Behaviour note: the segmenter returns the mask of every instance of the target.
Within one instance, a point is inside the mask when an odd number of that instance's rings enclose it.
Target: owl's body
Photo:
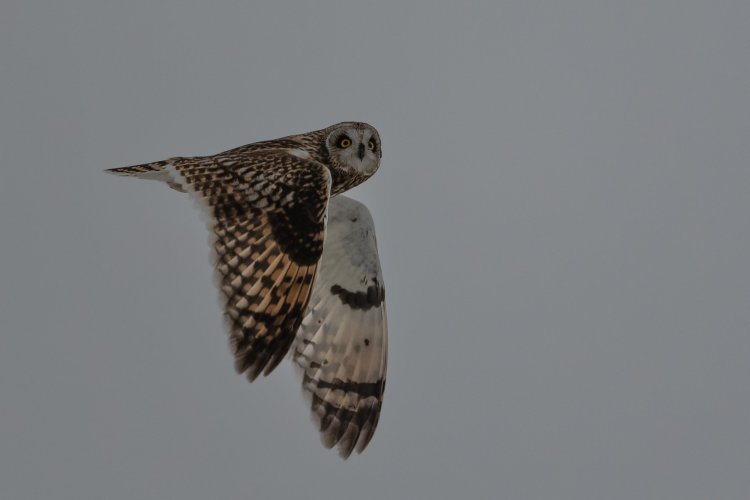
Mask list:
[[[318,421],[325,446],[338,445],[340,455],[347,457],[355,447],[360,453],[370,440],[377,424],[385,382],[387,339],[384,292],[371,217],[364,206],[343,196],[332,198],[367,179],[378,169],[381,153],[378,131],[365,123],[345,122],[318,131],[245,145],[212,156],[175,158],[146,164],[108,170],[112,174],[164,181],[178,191],[190,193],[206,214],[211,235],[216,276],[237,371],[253,380],[261,373],[268,374],[278,365],[295,341],[294,361],[303,371],[303,388],[311,396],[313,417]]]

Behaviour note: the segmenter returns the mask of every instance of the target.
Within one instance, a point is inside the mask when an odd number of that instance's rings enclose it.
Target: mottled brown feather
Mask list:
[[[208,214],[208,223],[211,233],[217,281],[237,371],[254,380],[260,373],[269,374],[285,355],[293,341],[309,299],[324,241],[326,208],[330,189],[330,176],[327,169],[317,162],[299,158],[280,150],[262,150],[254,152],[245,152],[240,156],[181,158],[170,159],[166,167],[176,183],[196,197]]]

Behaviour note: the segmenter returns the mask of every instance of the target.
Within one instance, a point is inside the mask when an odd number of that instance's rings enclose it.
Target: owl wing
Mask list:
[[[362,452],[372,437],[378,422],[385,383],[387,355],[387,326],[383,282],[378,256],[373,221],[365,205],[340,195],[330,199],[327,231],[320,268],[308,309],[296,338],[292,356],[302,377],[303,392],[311,398],[312,417],[319,425],[323,444],[328,448],[338,445],[339,454],[346,459],[355,447],[358,453]]]
[[[162,166],[176,187],[191,194],[206,216],[210,232],[216,275],[231,347],[235,356],[235,369],[253,381],[260,373],[269,374],[287,353],[301,322],[308,303],[323,247],[326,211],[330,192],[331,178],[328,169],[320,163],[298,157],[281,150],[252,152],[241,156],[182,158],[171,158]]]

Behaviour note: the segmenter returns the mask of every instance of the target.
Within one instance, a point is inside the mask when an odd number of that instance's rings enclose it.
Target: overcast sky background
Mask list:
[[[0,6],[0,499],[273,499],[494,498],[511,499],[748,499],[750,478],[750,2],[738,1],[402,1],[248,2],[49,0],[3,0]],[[289,363],[252,385],[234,373],[208,259],[207,232],[188,198],[159,184],[106,176],[102,169],[180,156],[210,154],[250,142],[316,129],[344,120],[368,121],[381,132],[385,157],[377,175],[350,194],[368,205],[376,223],[388,298],[390,341],[388,381],[380,427],[366,452],[345,462],[320,445]]]

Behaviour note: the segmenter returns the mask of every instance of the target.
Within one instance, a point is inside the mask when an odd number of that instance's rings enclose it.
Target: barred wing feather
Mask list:
[[[285,152],[270,150],[250,153],[240,160],[230,157],[173,158],[164,163],[164,168],[175,185],[193,196],[206,216],[210,231],[217,283],[224,308],[224,315],[237,372],[245,374],[252,382],[260,373],[269,374],[286,355],[295,337],[308,303],[322,250],[325,231],[325,219],[331,180],[328,169],[319,163],[299,158]]]
[[[319,271],[307,312],[298,331],[293,350],[293,358],[302,377],[303,392],[310,398],[313,419],[319,425],[323,444],[328,447],[337,446],[340,455],[346,459],[354,449],[361,453],[372,437],[378,422],[385,385],[387,354],[387,325],[382,275],[378,257],[373,221],[365,205],[340,195],[330,199],[328,210],[328,224]]]

